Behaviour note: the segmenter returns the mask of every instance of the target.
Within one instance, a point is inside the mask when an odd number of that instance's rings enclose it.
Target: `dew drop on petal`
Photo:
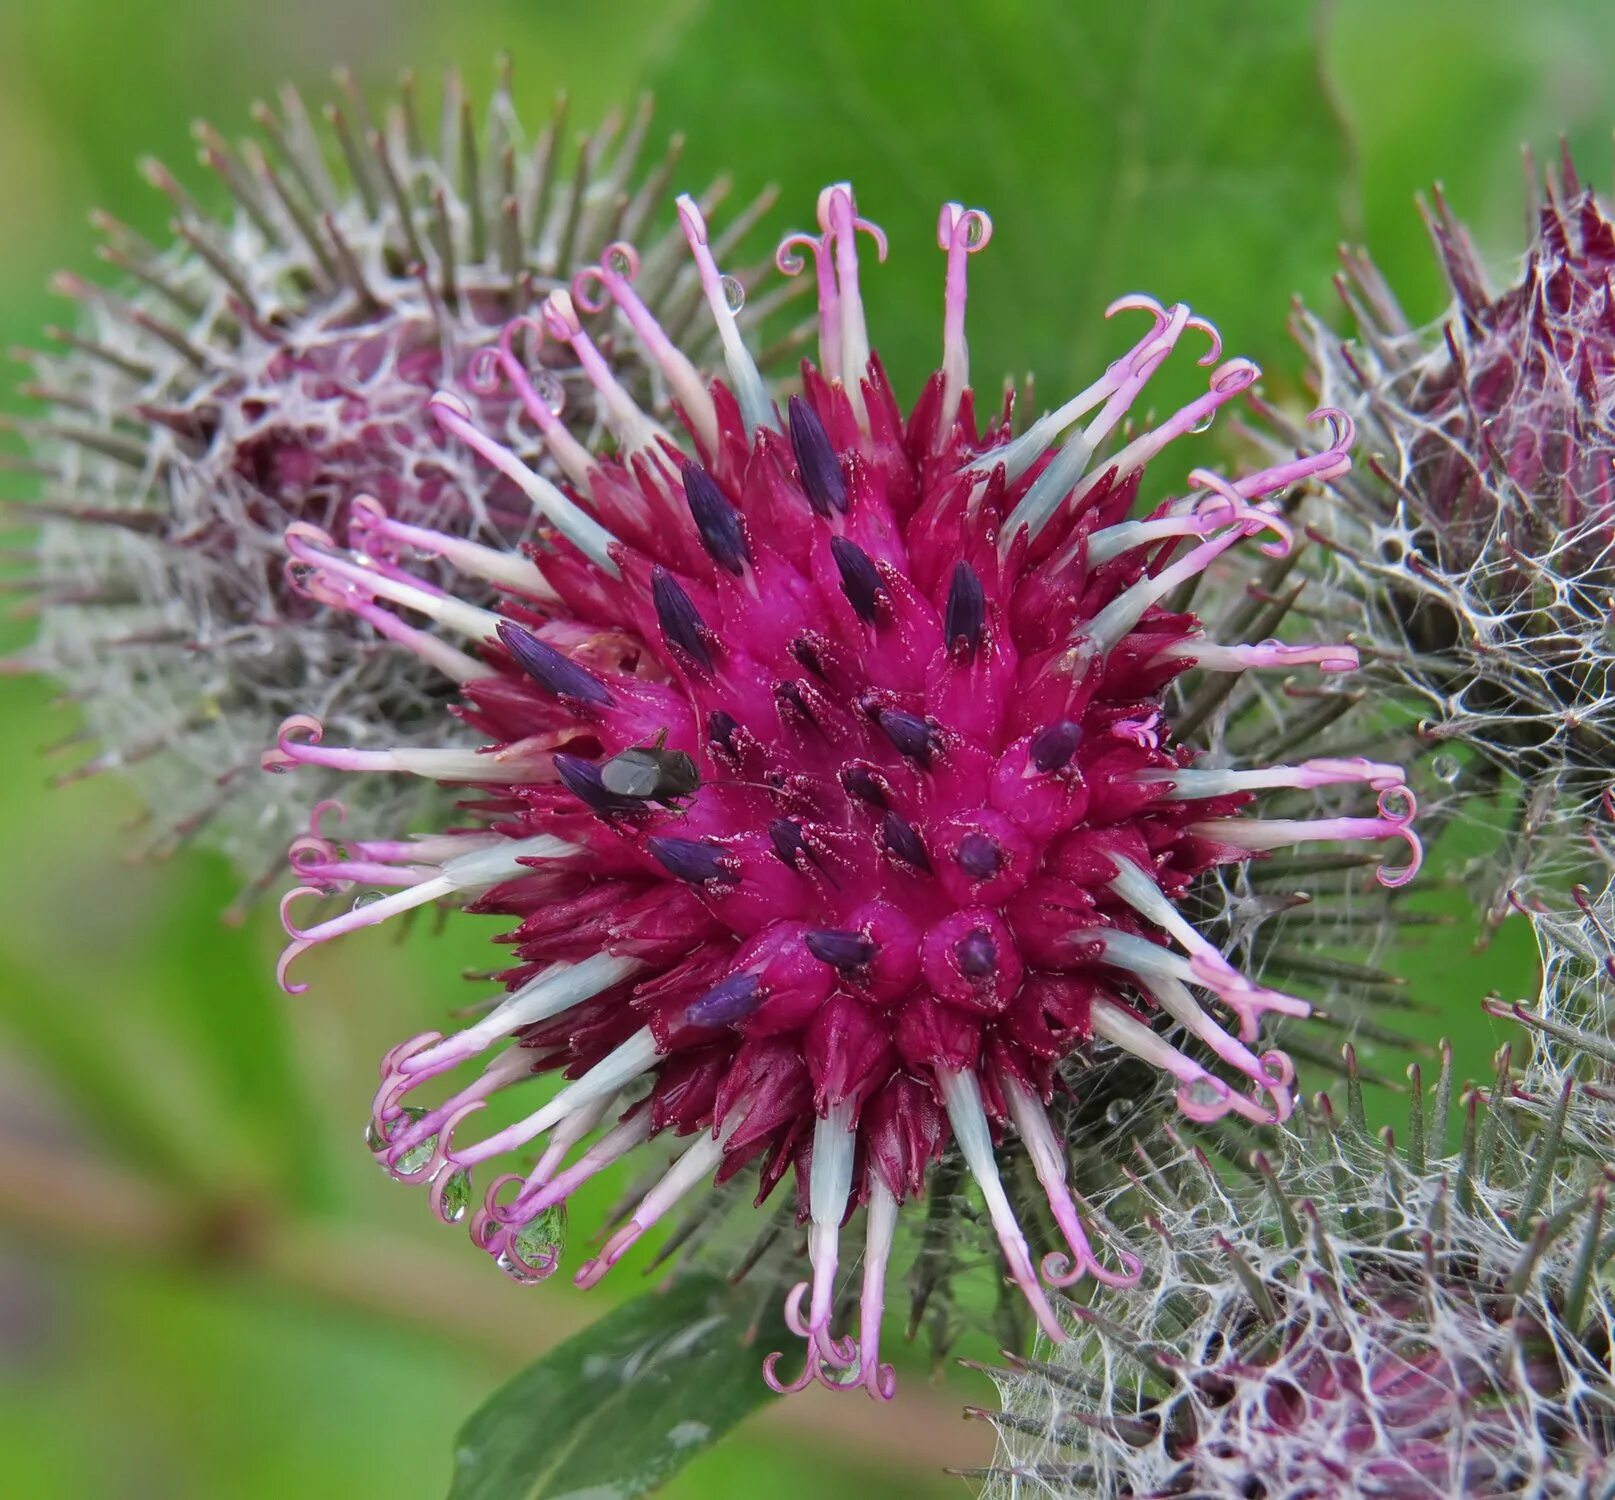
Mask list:
[[[564,408],[566,399],[563,381],[553,372],[547,369],[540,369],[533,374],[532,383],[537,394],[553,414],[560,415]]]
[[[360,893],[353,901],[351,910],[358,911],[370,906],[384,898],[385,893],[378,890],[369,890]]]
[[[443,1185],[439,1202],[442,1219],[448,1223],[458,1223],[463,1219],[469,1206],[471,1195],[471,1175],[469,1169],[461,1168],[454,1171]]]
[[[392,1174],[409,1175],[420,1171],[427,1165],[436,1149],[437,1138],[434,1134],[412,1147],[389,1169]],[[400,1112],[400,1117],[393,1128],[393,1135],[399,1135],[407,1131],[426,1115],[427,1111],[419,1107],[405,1106]]]
[[[626,277],[630,275],[633,267],[631,258],[625,249],[619,247],[612,249],[608,260],[609,268],[615,273],[620,276]]]
[[[746,299],[746,289],[737,277],[726,275],[721,278],[721,285],[727,306],[731,312],[738,313],[744,307]]]
[[[566,1204],[561,1203],[546,1209],[519,1229],[507,1251],[499,1255],[496,1262],[507,1275],[518,1282],[531,1283],[546,1279],[558,1268],[564,1251],[567,1223]]]
[[[546,1209],[523,1227],[516,1237],[516,1246],[526,1260],[548,1257],[558,1262],[564,1250],[567,1231],[567,1210],[564,1202]]]
[[[1209,1077],[1201,1077],[1192,1080],[1184,1086],[1181,1092],[1184,1102],[1197,1109],[1214,1110],[1226,1104],[1227,1090],[1214,1079]]]

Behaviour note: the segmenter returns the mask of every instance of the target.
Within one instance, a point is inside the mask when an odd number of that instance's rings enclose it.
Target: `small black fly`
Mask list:
[[[628,748],[600,765],[601,787],[611,795],[632,801],[655,803],[674,811],[684,811],[684,803],[696,793],[701,784],[700,770],[687,752],[666,749],[667,732],[664,728],[652,745]]]

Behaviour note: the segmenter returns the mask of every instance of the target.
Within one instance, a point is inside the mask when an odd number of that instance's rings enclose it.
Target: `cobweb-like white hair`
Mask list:
[[[1455,302],[1432,328],[1414,328],[1364,251],[1348,251],[1337,284],[1358,331],[1350,342],[1312,313],[1300,312],[1295,332],[1310,356],[1320,398],[1353,414],[1363,435],[1362,464],[1335,483],[1336,503],[1316,510],[1313,528],[1334,554],[1330,577],[1365,649],[1365,664],[1413,710],[1436,786],[1419,786],[1428,813],[1443,814],[1426,792],[1448,786],[1446,815],[1480,814],[1483,793],[1504,793],[1494,854],[1478,872],[1495,920],[1511,890],[1560,890],[1585,867],[1581,833],[1611,782],[1615,751],[1615,338],[1615,231],[1593,189],[1580,185],[1567,159],[1548,179],[1535,238],[1504,291],[1493,290],[1465,229],[1438,195],[1427,220]]]
[[[285,585],[283,534],[292,521],[339,528],[350,500],[369,494],[400,519],[513,549],[535,534],[536,516],[513,486],[489,486],[461,445],[443,443],[421,409],[434,388],[469,383],[480,420],[543,468],[554,467],[511,391],[475,394],[477,359],[509,324],[629,235],[645,246],[636,288],[699,362],[716,351],[672,216],[661,211],[681,140],[645,167],[650,101],[566,145],[564,99],[536,139],[521,130],[504,75],[479,125],[455,74],[445,82],[439,138],[426,141],[410,78],[373,129],[365,102],[347,75],[320,131],[294,89],[254,111],[261,136],[237,146],[198,126],[200,152],[226,190],[225,210],[215,218],[158,162],[144,172],[172,202],[174,243],[162,249],[102,215],[103,256],[123,277],[116,290],[64,272],[55,288],[78,304],[78,318],[32,359],[38,416],[17,420],[40,494],[18,514],[42,522],[37,561],[15,586],[34,596],[38,639],[7,666],[58,678],[86,726],[66,744],[96,747],[64,780],[111,770],[134,782],[151,812],[143,844],[159,855],[194,837],[223,850],[251,882],[271,877],[302,820],[309,789],[265,782],[257,760],[285,716],[311,707],[356,745],[442,739],[448,700],[437,674],[404,653],[389,654],[362,623],[327,616]],[[594,392],[567,346],[534,334],[525,351],[533,393],[585,444],[602,435]],[[619,377],[652,409],[666,409],[664,384],[609,308],[589,328]],[[366,820],[409,827],[439,798],[425,783],[360,794]],[[723,244],[735,245],[773,199],[766,194],[734,217]],[[795,285],[743,308],[742,321],[755,326]],[[710,207],[728,191],[722,180],[703,197]],[[741,270],[741,291],[762,272]]]
[[[1551,1497],[1602,1494],[1615,1473],[1615,1386],[1608,1367],[1615,1308],[1598,1272],[1611,1250],[1602,1232],[1606,1189],[1598,1172],[1564,1141],[1561,1118],[1535,1122],[1508,1103],[1514,1083],[1505,1048],[1490,1103],[1466,1093],[1459,1151],[1445,1152],[1451,1061],[1428,1102],[1417,1077],[1406,1143],[1368,1134],[1355,1089],[1342,1119],[1322,1100],[1300,1131],[1284,1131],[1238,1170],[1190,1145],[1140,1158],[1129,1209],[1156,1230],[1140,1287],[1100,1292],[1087,1308],[1068,1308],[1076,1336],[997,1372],[999,1453],[984,1477],[988,1500],[1237,1496],[1265,1500],[1474,1495]]]

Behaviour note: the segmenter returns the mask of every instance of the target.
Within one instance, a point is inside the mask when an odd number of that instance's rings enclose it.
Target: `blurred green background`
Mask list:
[[[610,7],[509,0],[283,0],[273,7],[236,0],[4,0],[0,24],[0,335],[19,343],[64,312],[42,289],[52,268],[91,265],[86,211],[99,205],[157,236],[167,215],[132,167],[148,151],[184,167],[193,116],[242,131],[250,100],[287,78],[324,92],[332,65],[346,61],[373,88],[456,59],[485,98],[496,51],[515,55],[517,100],[531,121],[563,85],[585,121],[645,85],[659,92],[661,129],[689,132],[689,182],[726,167],[747,187],[783,186],[778,227],[807,220],[819,185],[846,175],[893,239],[893,262],[867,279],[875,338],[910,393],[939,342],[940,264],[931,231],[942,198],[988,206],[998,238],[973,269],[972,344],[979,379],[1035,368],[1046,400],[1101,357],[1099,309],[1134,288],[1191,300],[1285,392],[1299,365],[1282,332],[1291,292],[1325,304],[1335,241],[1365,238],[1416,317],[1438,312],[1438,285],[1411,195],[1437,177],[1500,266],[1520,248],[1522,141],[1545,153],[1565,131],[1594,180],[1609,179],[1615,9],[1597,0],[1352,0],[1331,10],[1280,0],[1208,0],[1201,4],[972,0],[950,6],[619,1]],[[459,1002],[460,968],[486,961],[473,923],[440,942],[357,940],[309,965],[315,988],[295,1002],[273,989],[274,911],[235,931],[215,919],[234,888],[224,868],[194,852],[139,870],[121,858],[133,800],[111,781],[51,793],[38,752],[74,723],[40,683],[0,680],[0,818],[7,854],[0,875],[0,1493],[37,1500],[125,1497],[436,1497],[445,1490],[456,1427],[497,1381],[635,1285],[632,1271],[588,1300],[565,1284],[518,1291],[373,1170],[358,1142],[379,1052]],[[962,1372],[938,1389],[914,1371],[888,1414],[853,1396],[772,1409],[669,1486],[674,1496],[958,1494],[939,1467],[985,1457],[985,1430],[956,1416],[987,1389]],[[1463,911],[1437,946],[1401,955],[1430,1035],[1454,1034],[1465,1072],[1480,1073],[1496,1039],[1476,1004],[1483,991],[1530,992],[1529,934],[1514,930],[1477,958]],[[1,626],[0,650],[27,641],[22,620]]]

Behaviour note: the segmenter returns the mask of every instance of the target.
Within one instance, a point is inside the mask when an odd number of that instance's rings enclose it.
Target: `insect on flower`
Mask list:
[[[1281,1051],[1255,1051],[1264,1014],[1306,1015],[1308,1003],[1244,976],[1183,915],[1180,898],[1207,869],[1307,840],[1401,840],[1411,857],[1381,880],[1409,880],[1421,857],[1401,770],[1356,757],[1247,768],[1200,766],[1164,717],[1164,689],[1180,673],[1355,666],[1347,646],[1213,642],[1172,596],[1236,544],[1283,554],[1292,535],[1269,497],[1347,466],[1351,424],[1327,412],[1324,449],[1233,480],[1195,468],[1186,493],[1133,517],[1144,465],[1248,388],[1259,373],[1186,306],[1127,296],[1109,311],[1143,314],[1148,329],[1084,391],[1013,436],[1007,413],[978,426],[964,335],[967,261],[991,236],[986,215],[949,203],[938,221],[947,274],[942,364],[905,417],[870,346],[860,297],[860,246],[887,244],[840,183],[819,196],[818,233],[785,240],[780,268],[817,272],[820,357],[782,408],[752,361],[700,210],[684,197],[678,211],[723,348],[728,380],[705,383],[637,297],[633,249],[615,245],[493,356],[547,441],[564,484],[534,474],[448,391],[431,399],[433,419],[531,498],[550,526],[521,557],[436,535],[432,554],[504,591],[499,614],[418,582],[405,564],[420,535],[361,508],[344,546],[307,526],[287,533],[303,589],[358,613],[455,676],[483,748],[334,749],[311,718],[289,720],[265,764],[409,773],[483,788],[480,830],[336,846],[317,826],[292,852],[307,885],[287,894],[288,964],[311,946],[448,895],[517,920],[507,994],[458,1034],[413,1037],[385,1058],[371,1126],[378,1159],[399,1177],[427,1182],[447,1218],[471,1201],[470,1175],[491,1172],[469,1221],[473,1240],[519,1278],[553,1270],[545,1218],[587,1179],[660,1135],[682,1137],[681,1154],[576,1279],[592,1285],[685,1196],[755,1166],[761,1198],[794,1173],[812,1269],[786,1307],[807,1359],[795,1378],[766,1361],[770,1384],[894,1387],[878,1344],[897,1219],[951,1142],[980,1190],[1010,1274],[1051,1339],[1063,1331],[1044,1284],[1131,1280],[1137,1264],[1096,1253],[1081,1222],[1048,1106],[1060,1062],[1087,1048],[1121,1049],[1170,1074],[1188,1116],[1274,1122],[1291,1112],[1293,1067]],[[591,453],[534,396],[513,339],[521,332],[565,342],[598,388],[615,448]],[[606,370],[581,320],[611,303],[664,374],[686,433],[680,441],[645,414]],[[994,1156],[1005,1131],[1022,1140],[1065,1244],[1035,1265]],[[1186,337],[1201,343],[1208,389],[1160,423],[1126,434],[1120,424],[1155,372]],[[1374,811],[1312,820],[1247,815],[1259,791],[1337,785],[1366,787]],[[471,1122],[491,1097],[553,1070],[568,1081],[521,1120],[476,1137]],[[842,1226],[861,1207],[864,1237],[856,1337],[834,1332]],[[399,889],[304,931],[290,920],[296,902],[359,884]],[[428,1107],[410,1103],[416,1089],[477,1059],[483,1070]]]
[[[599,767],[601,789],[608,794],[638,802],[653,802],[670,809],[680,809],[701,785],[700,772],[693,757],[685,752],[664,749],[668,732],[664,727],[652,745],[633,747],[618,753]]]

